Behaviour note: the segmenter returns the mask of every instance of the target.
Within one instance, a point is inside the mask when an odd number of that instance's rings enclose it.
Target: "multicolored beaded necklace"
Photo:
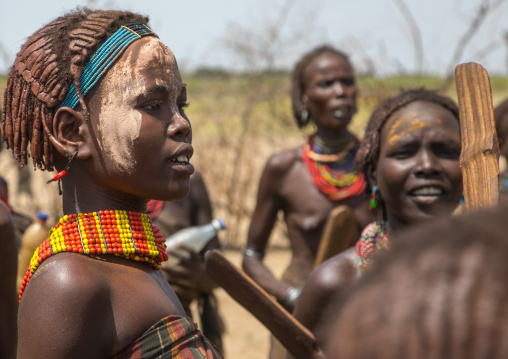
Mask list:
[[[325,154],[321,147],[314,142],[314,135],[309,137],[308,142],[302,152],[302,156],[315,185],[318,189],[332,201],[342,200],[359,195],[364,191],[366,184],[363,174],[353,170],[354,164],[354,160],[358,146],[358,140],[352,136],[349,142],[341,152],[334,154]]]
[[[369,269],[375,261],[380,251],[385,251],[389,249],[390,245],[387,235],[387,226],[385,221],[376,221],[366,226],[362,233],[360,238],[356,243],[356,249],[358,264],[362,273],[363,273]]]
[[[32,276],[43,261],[50,257],[59,253],[68,252],[90,255],[99,254],[110,254],[133,261],[146,262],[156,269],[161,269],[161,263],[169,258],[166,252],[165,238],[159,232],[161,228],[152,224],[148,215],[139,212],[116,210],[106,210],[90,213],[65,215],[49,232],[49,237],[36,249],[29,265],[20,289],[19,296],[19,302]]]

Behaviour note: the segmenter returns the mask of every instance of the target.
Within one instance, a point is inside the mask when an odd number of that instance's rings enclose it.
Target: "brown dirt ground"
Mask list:
[[[219,288],[215,292],[219,302],[219,309],[226,326],[226,333],[224,336],[225,358],[232,359],[240,358],[245,359],[253,359],[268,358],[270,333],[259,321],[235,301],[223,290]],[[275,275],[279,277],[288,265],[290,260],[290,250],[270,250],[263,261],[272,271]],[[225,255],[232,263],[241,268],[241,263],[242,255],[240,251],[225,250]]]

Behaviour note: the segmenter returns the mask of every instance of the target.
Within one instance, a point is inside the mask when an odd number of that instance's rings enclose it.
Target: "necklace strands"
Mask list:
[[[303,149],[302,156],[305,164],[316,187],[332,201],[342,200],[359,195],[364,191],[366,184],[363,174],[353,170],[353,161],[356,150],[356,140],[352,139],[354,145],[341,153],[341,158],[334,164],[346,167],[344,170],[333,170],[328,164],[313,159],[311,153],[317,153],[313,150],[312,135],[307,144]]]
[[[24,291],[33,275],[42,262],[48,258],[59,253],[68,252],[90,255],[101,254],[111,254],[128,260],[147,263],[156,269],[161,269],[161,262],[168,260],[166,250],[165,239],[160,232],[160,228],[152,224],[150,219],[146,214],[132,211],[110,210],[105,210],[91,213],[65,215],[49,232],[49,236],[35,251],[27,270],[20,289],[19,296],[20,302]]]
[[[350,154],[352,149],[356,148],[356,143],[353,139],[350,143],[348,143],[344,149],[338,153],[332,154],[322,154],[312,151],[309,145],[309,150],[308,155],[311,160],[318,162],[338,162],[342,160]]]

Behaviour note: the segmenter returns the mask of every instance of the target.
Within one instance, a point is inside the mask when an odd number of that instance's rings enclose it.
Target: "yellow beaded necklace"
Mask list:
[[[152,224],[148,215],[133,211],[106,210],[91,213],[64,215],[49,232],[49,237],[36,249],[29,265],[20,289],[19,302],[30,279],[42,262],[53,255],[64,252],[70,252],[89,255],[98,254],[110,254],[134,261],[145,262],[157,269],[162,268],[160,263],[169,259],[166,250],[165,239],[159,232],[161,228]]]

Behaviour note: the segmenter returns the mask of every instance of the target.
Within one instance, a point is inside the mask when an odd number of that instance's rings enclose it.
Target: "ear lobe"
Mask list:
[[[81,160],[89,158],[91,154],[90,147],[87,141],[89,130],[89,125],[86,120],[84,115],[68,107],[61,107],[55,114],[53,122],[53,135],[51,141],[60,154],[68,157],[78,151],[76,158]]]

